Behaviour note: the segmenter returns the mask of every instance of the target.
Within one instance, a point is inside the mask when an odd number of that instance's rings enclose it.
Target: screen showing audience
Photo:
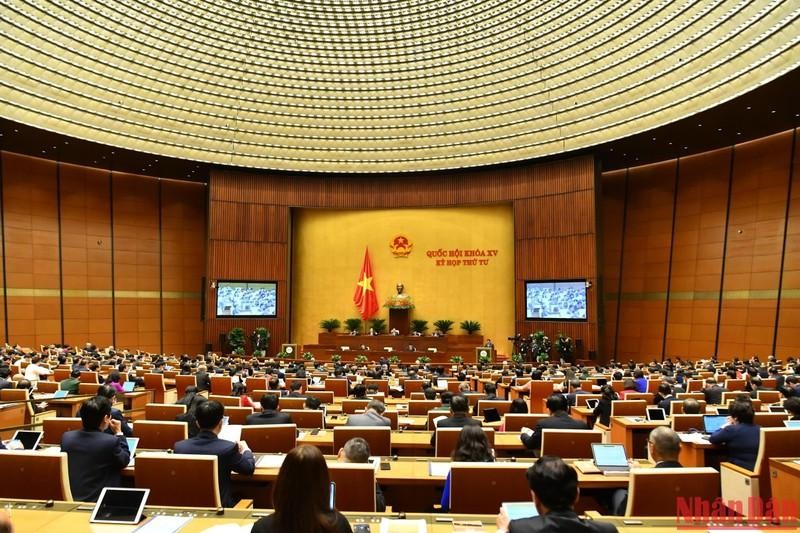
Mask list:
[[[273,282],[245,282],[219,281],[217,285],[217,317],[275,317],[277,313],[277,284]]]
[[[526,282],[526,319],[554,320],[587,320],[587,307],[586,284],[585,279],[576,281],[568,281]]]

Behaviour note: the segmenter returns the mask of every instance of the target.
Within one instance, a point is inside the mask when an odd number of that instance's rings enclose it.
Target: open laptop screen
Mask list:
[[[41,431],[17,430],[11,440],[18,440],[26,450],[35,450],[41,439],[43,434]]]
[[[712,433],[718,430],[725,424],[727,420],[727,416],[719,415],[704,415],[704,431],[708,433]]]
[[[661,408],[647,408],[647,417],[648,421],[662,421],[666,420],[665,410]]]
[[[123,392],[133,392],[135,388],[136,384],[134,381],[127,381],[123,383]]]
[[[604,467],[614,467],[619,468],[628,466],[628,461],[624,446],[620,444],[606,444],[592,443],[592,449],[595,465],[601,469]]]

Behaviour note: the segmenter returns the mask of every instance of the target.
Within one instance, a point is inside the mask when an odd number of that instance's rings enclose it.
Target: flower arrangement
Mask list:
[[[573,341],[570,337],[563,335],[559,330],[555,345],[561,359],[568,360],[574,349]]]
[[[387,360],[389,364],[399,364],[401,360],[399,356],[395,355],[391,355]]]
[[[463,357],[456,355],[453,356],[448,360],[452,363],[456,364],[460,364],[464,361]]]
[[[532,352],[536,360],[540,362],[547,361],[549,358],[549,354],[552,347],[550,339],[542,330],[535,332],[532,336]]]
[[[491,357],[491,355],[487,353],[488,354],[480,354],[478,357],[478,363],[482,365],[487,365],[491,363],[492,362]]]
[[[356,355],[354,358],[354,362],[358,364],[363,364],[368,362],[368,358],[366,355],[360,354],[362,355]]]
[[[421,364],[426,364],[430,363],[431,359],[430,357],[424,355],[417,357],[416,362],[416,363]]]
[[[307,361],[311,361],[314,360],[314,356],[312,352],[308,352],[308,351],[303,353],[303,359]]]
[[[513,363],[520,364],[523,362],[523,357],[521,354],[517,353],[513,353],[511,356],[511,360]]]
[[[276,353],[275,358],[278,359],[288,359],[290,356],[291,355],[284,351],[279,351],[281,352]]]
[[[331,357],[331,361],[335,363],[339,363],[342,359],[342,356],[339,354],[333,354]]]
[[[361,318],[349,318],[345,320],[346,329],[350,332],[359,332],[361,328],[362,322]]]
[[[329,319],[325,319],[320,322],[320,328],[330,333],[337,329],[341,328],[341,322],[337,319],[331,318]]]

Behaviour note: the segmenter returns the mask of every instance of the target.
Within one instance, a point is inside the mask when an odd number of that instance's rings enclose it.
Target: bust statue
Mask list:
[[[404,286],[402,282],[399,282],[396,286],[397,293],[391,296],[384,307],[404,309],[410,309],[414,307],[413,303],[410,296],[404,292]]]

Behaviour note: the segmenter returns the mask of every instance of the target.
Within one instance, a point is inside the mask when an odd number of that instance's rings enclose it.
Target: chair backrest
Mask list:
[[[333,391],[317,391],[307,390],[305,396],[310,397],[315,397],[319,399],[322,404],[330,404],[334,403],[334,398],[335,396]]]
[[[673,414],[671,417],[671,421],[672,429],[677,432],[686,432],[692,429],[700,431],[704,429],[703,414]]]
[[[197,386],[196,376],[192,375],[175,375],[175,383],[176,393],[178,397],[183,397],[186,393],[186,388],[193,386]]]
[[[692,379],[687,382],[686,391],[688,393],[701,392],[704,387],[705,383],[704,384],[704,379]]]
[[[177,416],[186,413],[186,405],[149,403],[145,405],[145,419],[153,421],[175,421]]]
[[[370,387],[371,384],[377,386],[377,390],[385,395],[389,394],[389,380],[368,378],[364,380],[365,386]]]
[[[300,382],[302,386],[300,390],[301,393],[307,389],[308,385],[308,378],[302,378],[286,377],[284,380],[286,389],[291,391],[291,387],[294,382]]]
[[[686,392],[682,393],[676,393],[676,397],[681,400],[691,398],[695,399],[699,401],[705,399],[705,395],[701,392]]]
[[[236,407],[240,405],[240,398],[237,396],[227,396],[210,394],[208,397],[209,400],[213,400],[218,402],[224,406]]]
[[[369,403],[370,400],[354,399],[344,399],[341,404],[343,414],[353,414],[359,411],[364,411]]]
[[[408,400],[408,414],[411,416],[417,416],[426,415],[430,410],[442,405],[441,401],[440,399],[428,400],[423,399],[419,400]]]
[[[279,406],[281,410],[290,409],[303,409],[305,404],[306,398],[302,397],[280,397],[279,400]]]
[[[166,390],[166,388],[163,375],[156,373],[147,373],[143,376],[145,385],[145,389],[152,390],[162,391]]]
[[[588,400],[595,399],[599,400],[601,398],[601,394],[580,394],[575,396],[576,407],[588,407],[587,402]]]
[[[83,429],[81,418],[77,417],[58,417],[56,418],[46,418],[42,420],[43,432],[42,444],[60,445],[62,435],[67,431]]]
[[[403,382],[404,395],[406,398],[410,398],[410,395],[414,392],[423,392],[424,380],[408,380],[408,379]]]
[[[506,413],[503,418],[505,424],[504,429],[507,432],[519,432],[523,427],[534,429],[539,421],[549,417],[549,414],[537,413],[539,414],[515,413]]]
[[[333,452],[338,454],[338,450],[343,447],[346,442],[352,438],[356,437],[360,437],[366,440],[369,445],[371,455],[376,456],[391,456],[391,427],[350,426],[334,427],[333,434]]]
[[[697,498],[702,501],[711,502],[720,496],[720,473],[712,467],[704,468],[633,468],[630,473],[628,501],[625,516],[678,516],[677,502],[679,498],[686,502],[690,502]],[[656,495],[664,495],[664,497],[653,497]]]
[[[591,446],[594,443],[602,443],[603,435],[603,431],[591,430],[547,429],[543,429],[540,452],[540,456],[549,455],[555,455],[564,457],[584,459],[593,457]]]
[[[31,450],[2,450],[0,454],[0,470],[3,480],[0,484],[0,498],[65,501],[72,501],[67,464],[67,454],[63,452],[57,453],[44,453]]]
[[[529,464],[521,463],[453,463],[451,466],[450,513],[489,514],[496,513],[503,502],[520,501],[530,501],[531,495],[526,475]]]
[[[226,396],[230,395],[232,391],[232,376],[210,376],[210,381],[211,385],[210,390],[210,394]]]
[[[289,415],[292,421],[298,428],[309,429],[324,429],[325,425],[324,414],[323,410],[290,409],[281,409],[282,412]]]
[[[341,397],[343,398],[348,396],[348,380],[344,378],[327,378],[323,383],[323,390],[332,391],[335,397]]]
[[[137,488],[149,488],[148,505],[215,508],[221,507],[218,476],[217,456],[211,455],[169,454],[165,453],[146,453],[136,455],[135,482]]]
[[[70,377],[71,373],[71,369],[67,368],[54,368],[53,379],[57,382],[62,381]]]
[[[616,400],[611,403],[611,417],[618,416],[643,416],[646,414],[647,402],[643,400]]]
[[[188,426],[185,422],[171,421],[158,421],[143,420],[134,422],[134,435],[140,438],[139,448],[144,449],[154,449],[159,450],[174,449],[175,443],[188,438]]]
[[[765,501],[772,496],[769,467],[769,459],[779,457],[798,457],[798,442],[800,442],[800,428],[780,428],[772,427],[766,428],[762,427],[760,437],[759,449],[754,470],[758,476],[759,490],[759,496]]]
[[[765,404],[772,404],[777,403],[782,401],[783,396],[780,391],[773,391],[757,390],[757,397]],[[41,382],[39,386],[41,389]]]
[[[41,393],[53,393],[59,390],[60,383],[57,381],[39,381],[37,385],[37,391]]]
[[[542,413],[546,411],[543,400],[553,393],[553,383],[548,381],[530,381],[529,413]]]
[[[247,417],[253,414],[254,411],[252,407],[224,406],[224,415],[229,417],[229,424],[235,424],[240,425],[245,424]]]
[[[739,390],[734,391],[726,391],[722,393],[721,404],[725,405],[733,401],[740,396],[746,396],[750,399],[749,393]],[[751,401],[756,401],[755,399]]]
[[[336,511],[351,512],[376,512],[375,467],[371,464],[341,463],[330,462],[328,466],[330,480],[335,483],[337,488],[335,505]]]
[[[656,393],[661,383],[661,379],[652,379],[652,378],[647,380],[647,392],[654,393]]]
[[[435,451],[434,455],[437,457],[450,457],[456,446],[460,433],[463,428],[436,428]],[[483,427],[482,429],[486,436],[491,448],[494,448],[495,438],[495,432],[493,428]]]
[[[246,389],[249,393],[255,390],[263,390],[268,388],[267,382],[267,378],[263,377],[248,377],[246,381]]]
[[[390,428],[393,430],[399,430],[399,414],[397,410],[392,410],[386,409],[382,415],[390,420]]]
[[[509,411],[512,401],[494,400],[490,400],[480,399],[477,404],[477,416],[483,416],[483,411],[487,408],[493,408],[497,410],[498,414],[503,415]]]
[[[730,391],[744,391],[746,384],[746,379],[732,379],[730,378],[725,380],[724,388]]]
[[[434,423],[434,419],[441,417],[449,417],[450,415],[449,410],[438,409],[428,411],[427,416],[427,421],[426,428],[428,431],[432,431],[436,429]]]
[[[790,414],[784,413],[755,412],[754,424],[761,426],[763,428],[784,428],[785,426],[784,421],[789,419]],[[800,454],[800,445],[798,445],[798,453],[793,454],[795,455]]]
[[[102,386],[97,383],[86,383],[80,382],[78,388],[78,393],[81,395],[96,395],[98,390]]]
[[[670,407],[671,409],[671,414],[675,415],[676,414],[683,414],[683,401],[676,401],[671,403]],[[706,400],[697,400],[700,406],[700,413],[703,414],[706,412]]]
[[[297,428],[297,424],[269,424],[267,425],[248,425],[242,426],[241,437],[255,453],[288,453],[296,446]]]
[[[410,394],[410,399],[413,400],[426,400],[424,392],[413,392],[411,393]]]
[[[625,400],[644,400],[648,405],[652,405],[654,401],[655,394],[648,392],[646,393],[629,393],[625,394]]]
[[[79,383],[91,383],[95,384],[99,383],[98,372],[92,371],[81,371],[79,378]]]

